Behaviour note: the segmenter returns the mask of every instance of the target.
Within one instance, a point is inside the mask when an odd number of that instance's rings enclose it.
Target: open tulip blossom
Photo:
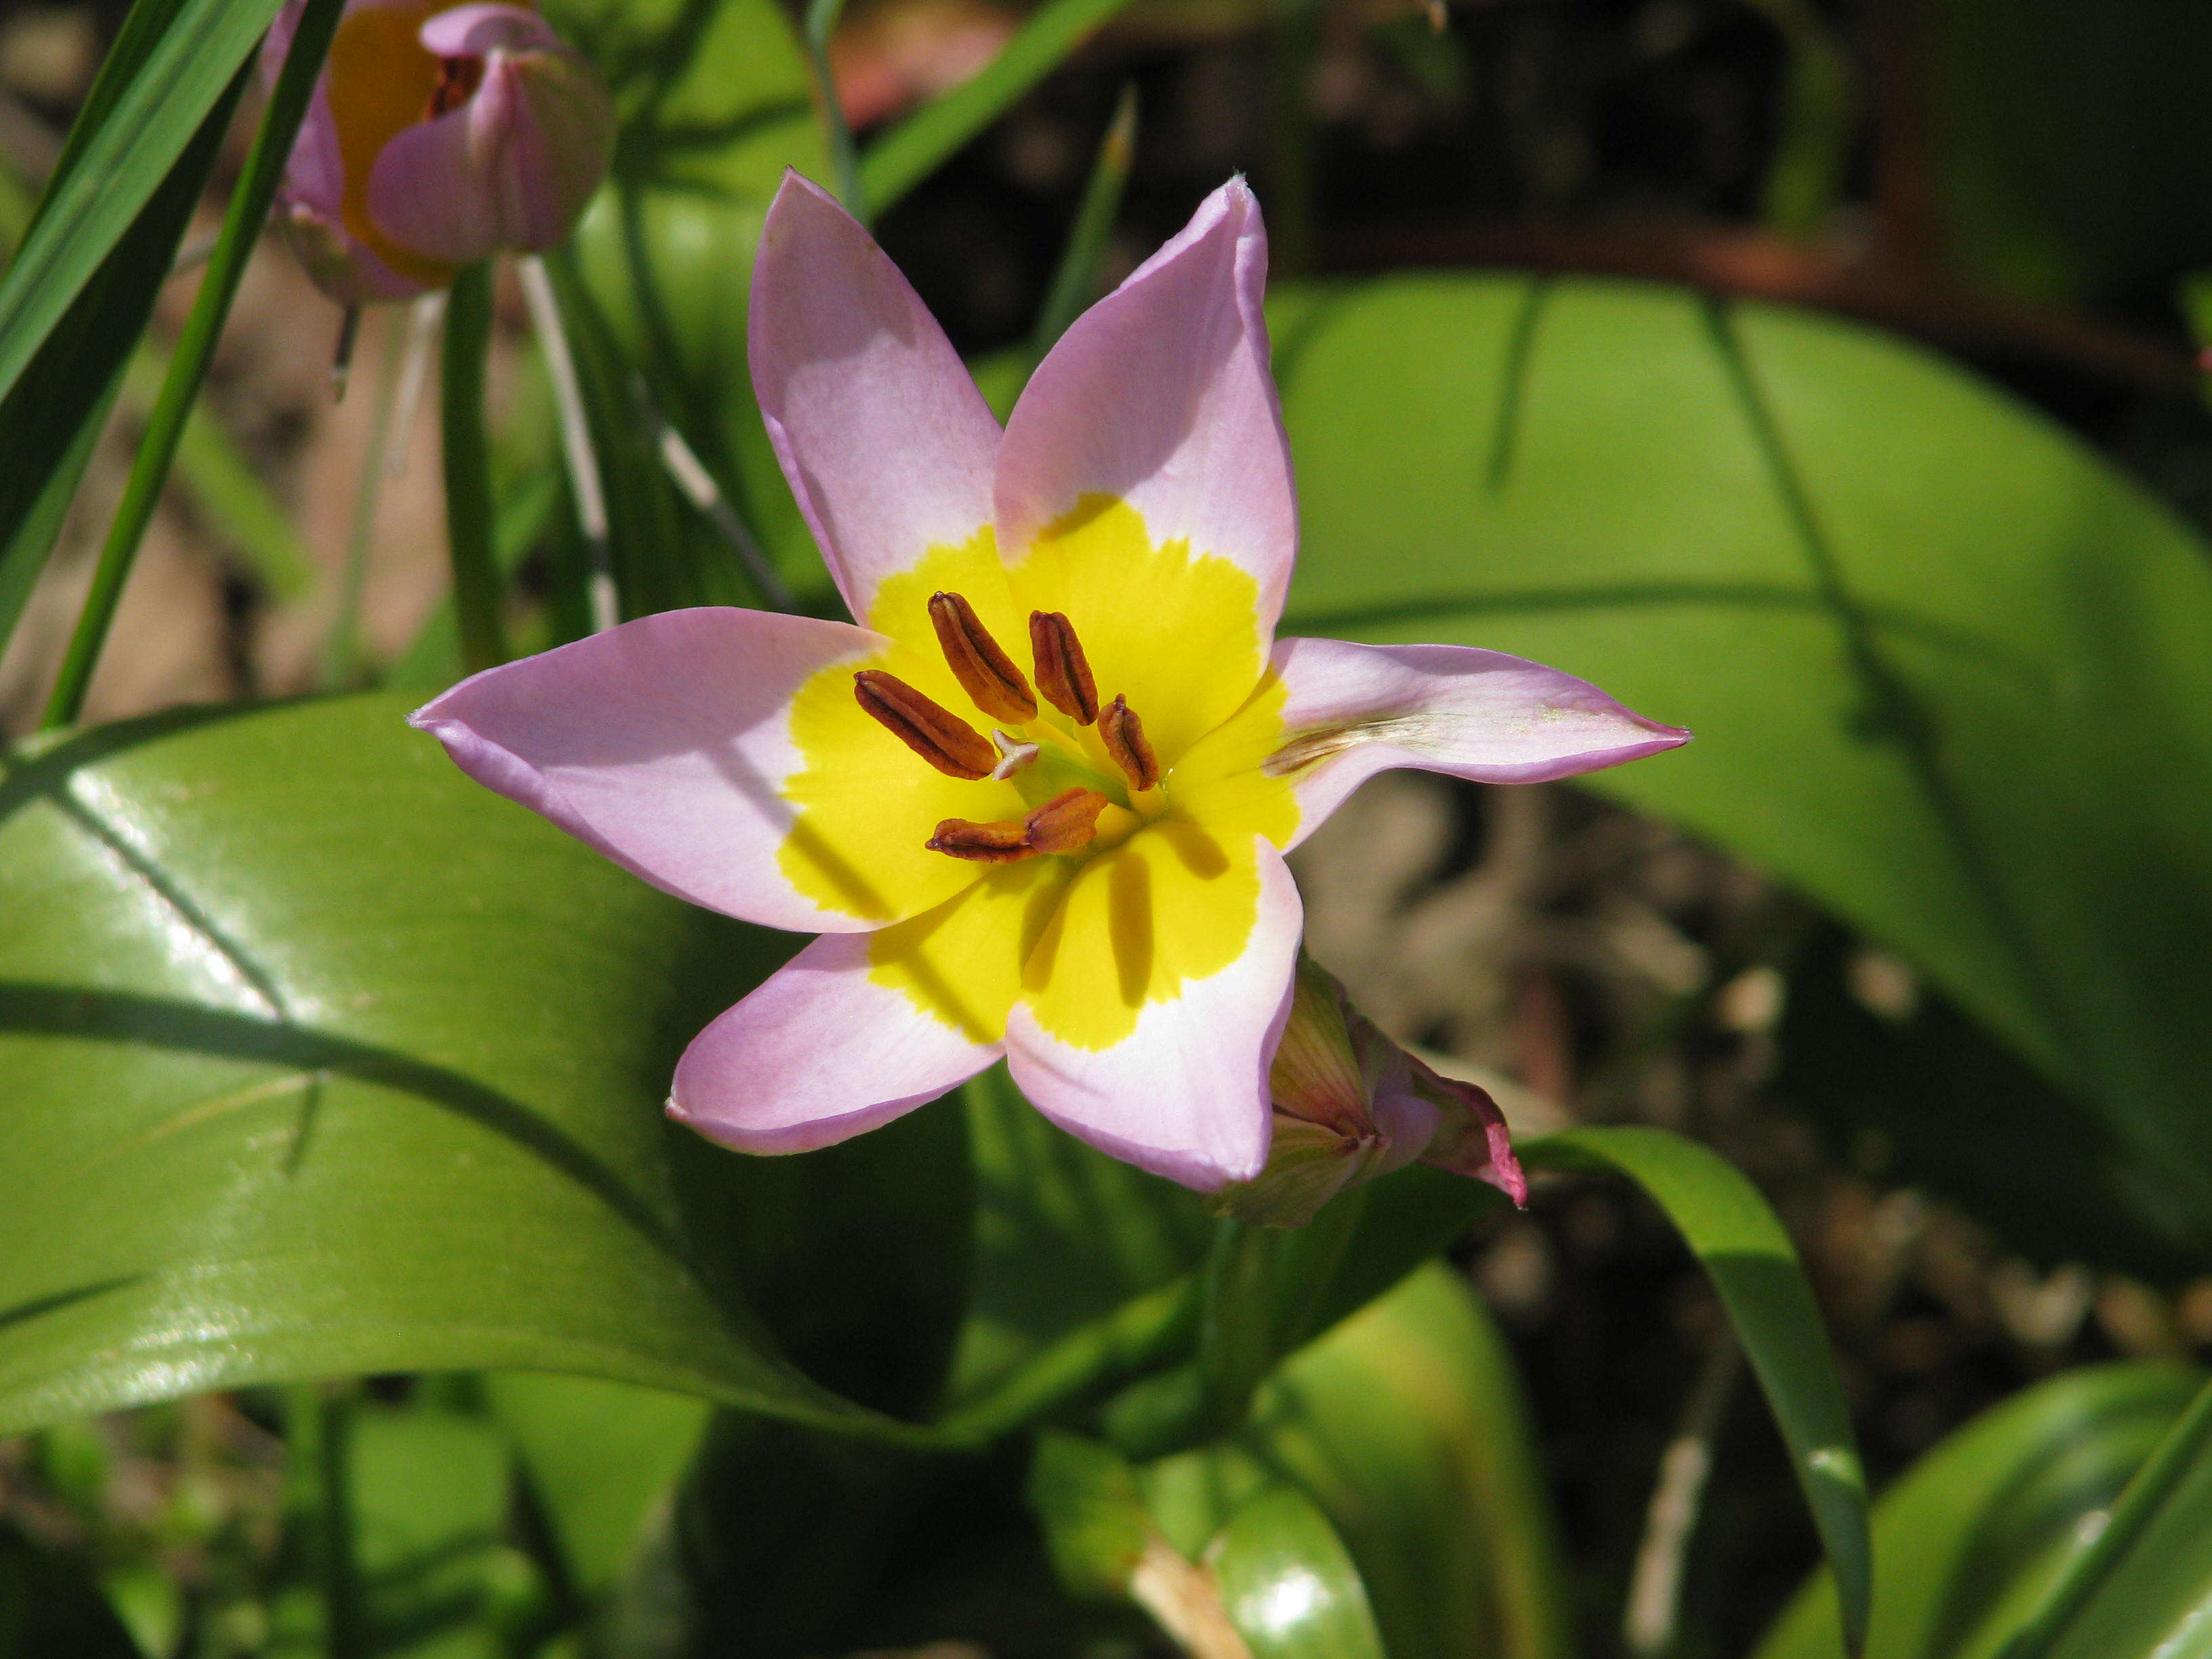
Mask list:
[[[609,168],[615,131],[614,112],[598,76],[528,5],[428,0],[348,0],[313,101],[289,160],[278,207],[288,236],[316,283],[343,304],[410,298],[448,284],[459,270],[501,251],[538,252],[565,240]],[[264,44],[264,70],[272,79],[289,51],[306,0],[291,0]]]
[[[1557,779],[1648,755],[1687,740],[1566,673],[1485,649],[1274,638],[1297,547],[1293,478],[1261,312],[1267,252],[1258,206],[1241,179],[1210,196],[1185,229],[1073,325],[1037,369],[1002,432],[933,319],[868,234],[818,188],[790,176],[769,213],[751,295],[750,365],[769,436],[855,623],[717,607],[666,612],[473,677],[413,715],[466,770],[673,895],[752,922],[821,935],[693,1042],[675,1073],[671,1112],[716,1140],[750,1152],[789,1152],[842,1141],[939,1097],[1003,1056],[1024,1095],[1052,1121],[1101,1150],[1201,1191],[1257,1176],[1270,1150],[1270,1063],[1291,1007],[1303,909],[1284,856],[1374,772],[1407,766],[1501,784]]]

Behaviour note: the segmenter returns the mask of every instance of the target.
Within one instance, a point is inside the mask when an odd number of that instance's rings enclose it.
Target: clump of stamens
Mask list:
[[[1097,819],[1109,803],[1108,798],[1094,791],[1073,787],[1030,811],[1019,822],[977,823],[957,818],[943,820],[926,847],[955,858],[984,863],[1009,863],[1042,855],[1073,853],[1089,844],[1096,837]]]
[[[1120,695],[1100,714],[1099,732],[1103,745],[1136,791],[1148,791],[1158,784],[1160,776],[1157,758],[1137,714],[1129,708],[1125,696]]]
[[[897,678],[882,671],[863,670],[854,674],[856,699],[864,709],[939,772],[971,781],[988,777],[1000,761],[993,744],[964,721]]]
[[[1030,618],[1030,631],[1037,689],[1058,710],[1080,725],[1088,726],[1097,719],[1098,705],[1095,684],[1085,652],[1066,614],[1033,611]]]
[[[1027,680],[984,626],[969,601],[957,592],[939,592],[929,599],[928,612],[949,666],[979,708],[994,719],[1014,725],[1022,725],[1036,717],[1039,709]]]

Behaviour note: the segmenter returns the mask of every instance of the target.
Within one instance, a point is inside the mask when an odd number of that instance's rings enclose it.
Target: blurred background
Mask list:
[[[1475,268],[1680,283],[1714,296],[1783,301],[1871,323],[1995,381],[2199,525],[2212,529],[2212,441],[2191,322],[2191,275],[2212,262],[2212,21],[2185,0],[1136,0],[879,220],[878,234],[964,350],[987,360],[1029,337],[1116,100],[1133,87],[1139,116],[1129,181],[1103,274],[1124,275],[1231,171],[1252,176],[1268,215],[1277,274],[1329,282],[1389,270]],[[1375,781],[1300,856],[1314,950],[1386,1029],[1494,1087],[1517,1122],[1650,1121],[1708,1140],[1753,1176],[1790,1224],[1821,1293],[1876,1487],[1979,1409],[2057,1368],[2108,1356],[2202,1356],[2212,1343],[2212,1277],[2155,1218],[2077,1183],[2085,1121],[2050,1083],[1905,963],[1759,867],[1610,800],[1562,786],[1501,791],[1395,775]],[[176,479],[141,556],[85,711],[101,720],[186,702],[441,682],[452,659],[434,399],[407,392],[409,310],[369,314],[343,401],[330,386],[339,316],[274,245],[252,267]],[[1461,1253],[1522,1359],[1585,1611],[1584,1652],[1628,1651],[1619,1620],[1664,1448],[1682,1436],[1710,1446],[1716,1470],[1671,1652],[1745,1653],[1818,1554],[1784,1453],[1699,1275],[1658,1217],[1623,1190],[1552,1187]],[[46,1543],[173,1579],[206,1608],[207,1653],[255,1650],[249,1588],[279,1534],[281,1445],[221,1396],[0,1445],[0,1516]],[[830,46],[840,99],[864,137],[978,72],[1024,20],[996,0],[854,0]],[[0,5],[0,234],[14,236],[124,9],[120,3]],[[136,373],[0,672],[0,732],[27,732],[57,665],[159,373]],[[518,295],[505,292],[494,380],[509,483],[522,490],[551,419]],[[510,538],[526,593],[561,550],[544,504]],[[180,321],[190,284],[173,283],[149,351]],[[237,161],[232,154],[201,216],[211,232]],[[1618,341],[1621,375],[1639,372],[1632,331]],[[377,441],[388,380],[395,428]]]

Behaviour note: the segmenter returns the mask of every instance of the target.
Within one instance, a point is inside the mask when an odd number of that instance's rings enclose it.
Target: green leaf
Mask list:
[[[362,697],[260,709],[182,712],[42,743],[0,771],[0,1071],[10,1079],[9,1204],[0,1210],[0,1432],[204,1389],[350,1372],[489,1368],[564,1370],[702,1395],[749,1409],[865,1430],[882,1421],[837,1400],[789,1365],[745,1304],[726,1239],[752,1213],[757,1165],[669,1125],[659,1108],[679,1047],[776,959],[769,937],[676,903],[461,775],[390,697]],[[825,1299],[847,1293],[834,1270],[817,1281]]]
[[[1573,1632],[1558,1529],[1515,1364],[1504,1340],[1461,1274],[1434,1261],[1291,1359],[1261,1395],[1247,1440],[1267,1465],[1293,1476],[1333,1522],[1357,1565],[1394,1659],[1446,1659],[1477,1653],[1504,1659],[1571,1659]]]
[[[246,59],[279,8],[282,0],[179,0],[150,10],[167,21],[158,34],[133,35],[135,70],[109,94],[97,88],[29,233],[0,284],[0,398],[8,395],[79,292],[132,224]]]
[[[1240,1505],[1210,1553],[1228,1616],[1256,1659],[1383,1659],[1384,1649],[1358,1571],[1325,1514],[1297,1488],[1280,1485],[1259,1492]]]
[[[903,118],[867,149],[860,159],[860,183],[870,210],[878,216],[922,181],[1060,64],[1128,3],[1128,0],[1049,0],[1030,14],[993,63],[976,76]]]
[[[2082,1543],[2084,1520],[2104,1512],[2183,1411],[2201,1379],[2187,1366],[2137,1362],[2084,1368],[2052,1377],[1989,1410],[1939,1444],[1884,1494],[1874,1513],[1877,1592],[1866,1652],[1869,1659],[1948,1659],[1991,1656]],[[1832,1577],[1822,1571],[1796,1598],[1759,1649],[1757,1659],[1839,1659]],[[2126,1659],[2148,1649],[2112,1647],[2108,1659]]]
[[[605,1595],[617,1587],[653,1528],[665,1520],[677,1486],[697,1450],[711,1412],[704,1400],[580,1377],[500,1372],[483,1381],[490,1414],[506,1433],[553,1534],[570,1584],[590,1598]]]
[[[1865,1482],[1846,1406],[1815,1302],[1789,1237],[1754,1186],[1729,1163],[1698,1144],[1654,1127],[1581,1127],[1539,1138],[1519,1147],[1522,1163],[1532,1169],[1608,1170],[1630,1178],[1661,1207],[1710,1276],[1776,1418],[1842,1595],[1842,1626],[1845,1647],[1856,1654],[1863,1648],[1872,1588]]]
[[[2212,1119],[2201,1110],[2201,1079],[2212,1071],[2211,866],[2201,832],[2212,798],[2212,552],[2171,513],[2045,419],[1929,354],[1851,323],[1635,283],[1435,275],[1292,294],[1278,311],[1277,356],[1300,482],[1304,549],[1285,632],[1473,642],[1555,664],[1698,736],[1689,748],[1596,777],[1599,790],[1697,830],[1768,868],[1925,969],[1952,997],[2102,1119],[2116,1146],[2111,1181],[2136,1193],[2148,1218],[2201,1255],[2212,1240]]]

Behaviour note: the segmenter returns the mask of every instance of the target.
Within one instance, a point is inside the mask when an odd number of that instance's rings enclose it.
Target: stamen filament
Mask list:
[[[885,672],[870,670],[855,672],[855,698],[865,710],[939,771],[957,778],[971,781],[989,777],[1000,758],[991,742],[957,717],[912,687]]]
[[[1103,746],[1138,792],[1150,790],[1158,783],[1160,774],[1156,755],[1146,736],[1139,717],[1127,706],[1125,696],[1118,696],[1100,714],[1099,732]]]
[[[959,593],[939,591],[929,601],[928,612],[949,666],[980,709],[994,719],[1013,725],[1025,724],[1038,714],[1038,707],[1027,680],[984,626],[969,603]]]
[[[956,858],[984,863],[1009,863],[1042,855],[1073,853],[1095,839],[1099,816],[1110,804],[1108,798],[1094,791],[1075,787],[1030,811],[1021,822],[979,823],[956,818],[941,821],[927,848]]]
[[[1097,717],[1098,706],[1095,683],[1085,652],[1067,617],[1063,613],[1032,611],[1030,630],[1037,690],[1060,712],[1084,726],[1092,724]]]

